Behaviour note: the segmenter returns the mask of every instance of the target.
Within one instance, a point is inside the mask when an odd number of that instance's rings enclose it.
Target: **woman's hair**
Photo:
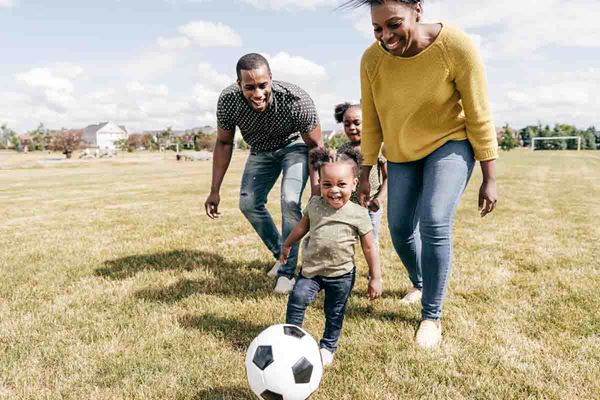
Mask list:
[[[327,150],[323,148],[318,148],[314,149],[309,152],[309,160],[311,168],[315,171],[320,172],[322,166],[329,163],[344,162],[352,163],[354,176],[358,177],[360,173],[360,166],[362,165],[363,157],[360,151],[350,146],[344,146],[336,151],[334,150]]]
[[[346,103],[342,103],[335,106],[334,115],[336,122],[341,123],[343,122],[344,115],[348,109],[356,107],[360,108],[360,104],[355,104],[348,102],[344,102]]]
[[[411,5],[415,5],[423,2],[419,0],[349,0],[339,6],[338,8],[343,9],[353,9],[368,5],[372,7],[372,6],[381,5],[388,1],[402,3]]]

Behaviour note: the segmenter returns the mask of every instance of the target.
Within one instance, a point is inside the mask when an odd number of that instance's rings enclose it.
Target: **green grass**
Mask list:
[[[204,216],[203,204],[209,185],[211,167],[209,162],[176,162],[173,155],[136,154],[105,160],[42,162],[49,155],[0,152],[0,399],[253,399],[245,381],[244,360],[246,347],[257,333],[271,324],[283,322],[286,298],[271,293],[274,282],[263,273],[273,260],[236,207],[245,153],[236,153],[222,190],[222,218],[213,222]],[[600,392],[600,223],[600,152],[531,152],[523,150],[503,153],[498,166],[500,198],[497,212],[481,220],[476,209],[476,195],[481,176],[476,172],[461,202],[455,224],[455,262],[444,314],[444,345],[436,352],[417,351],[412,341],[420,316],[418,306],[402,307],[398,301],[410,286],[406,274],[392,248],[388,232],[382,231],[381,250],[386,292],[381,300],[371,303],[366,300],[366,267],[359,257],[360,276],[351,299],[335,365],[327,370],[314,400],[436,398],[459,399],[594,399]],[[317,338],[323,330],[322,297],[308,312],[305,327]],[[279,215],[278,192],[272,192],[269,207]]]

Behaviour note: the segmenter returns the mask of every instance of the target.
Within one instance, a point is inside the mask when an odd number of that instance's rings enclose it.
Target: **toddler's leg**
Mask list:
[[[332,278],[323,278],[323,287],[325,291],[325,300],[324,307],[326,318],[326,322],[323,337],[320,342],[320,347],[328,350],[333,353],[337,348],[337,343],[341,333],[344,315],[348,299],[354,284],[355,278],[355,269],[353,271],[340,277]]]
[[[295,325],[302,326],[306,309],[309,304],[313,302],[316,296],[321,289],[320,277],[307,278],[300,274],[296,283],[288,299],[286,315],[286,323]]]

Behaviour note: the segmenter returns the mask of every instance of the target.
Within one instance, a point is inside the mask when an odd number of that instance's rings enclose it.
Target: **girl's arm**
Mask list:
[[[289,256],[292,246],[301,239],[308,233],[310,226],[308,215],[304,215],[289,235],[282,246],[281,250],[280,259],[280,263],[285,264]]]
[[[381,183],[379,191],[376,197],[372,199],[369,205],[369,209],[374,212],[377,211],[383,207],[383,203],[387,197],[387,185],[388,187],[387,180],[388,176],[387,171],[387,162],[381,162]]]
[[[378,248],[372,230],[368,233],[360,237],[362,249],[369,268],[369,270],[368,299],[373,300],[381,296],[383,289],[382,273],[380,264]]]

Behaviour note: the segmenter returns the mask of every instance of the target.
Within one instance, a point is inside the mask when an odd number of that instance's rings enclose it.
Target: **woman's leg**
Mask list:
[[[394,163],[388,161],[388,224],[393,245],[408,272],[409,276],[414,288],[421,289],[423,284],[421,270],[421,242],[417,228],[418,217],[416,212],[422,187],[422,162]]]
[[[425,158],[423,174],[423,190],[418,212],[420,235],[422,243],[421,264],[423,277],[422,318],[426,320],[437,320],[441,318],[442,308],[451,269],[453,248],[452,243],[452,225],[457,205],[469,179],[475,162],[472,148],[468,140],[449,142]]]

